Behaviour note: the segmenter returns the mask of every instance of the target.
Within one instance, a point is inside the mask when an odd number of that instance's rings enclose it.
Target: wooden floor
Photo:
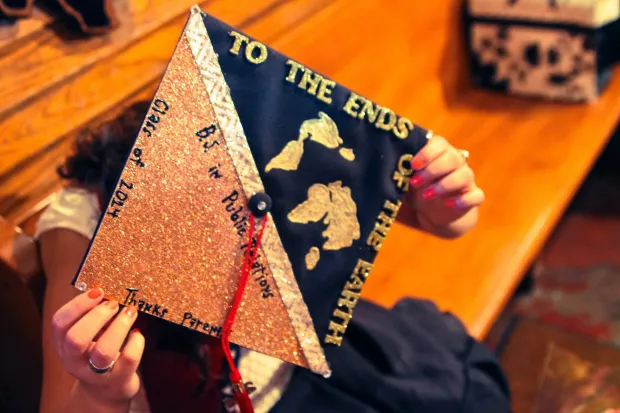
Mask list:
[[[529,413],[533,412],[539,392],[545,360],[549,350],[549,346],[553,345],[560,349],[570,352],[582,359],[603,366],[615,367],[620,365],[620,350],[600,344],[590,338],[560,329],[530,321],[521,321],[512,333],[511,338],[501,357],[501,362],[508,377],[511,389],[514,413]]]
[[[394,227],[381,253],[364,293],[368,298],[389,306],[402,296],[428,297],[459,315],[475,335],[484,335],[557,221],[616,124],[620,110],[620,72],[600,102],[591,106],[553,104],[534,100],[505,97],[469,88],[466,76],[464,38],[459,27],[459,1],[414,2],[407,0],[209,0],[201,2],[203,9],[299,61],[450,139],[456,146],[469,149],[479,185],[488,193],[478,229],[458,241],[438,241],[401,226]],[[190,5],[197,0],[127,0],[131,13],[120,28],[108,36],[88,39],[68,39],[59,27],[43,18],[22,22],[8,39],[0,40],[0,215],[21,226],[60,185],[53,172],[70,148],[76,130],[111,116],[133,101],[151,96],[178,39]]]

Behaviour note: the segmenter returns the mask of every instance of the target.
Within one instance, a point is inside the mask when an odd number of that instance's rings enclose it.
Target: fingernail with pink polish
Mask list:
[[[99,288],[95,288],[88,292],[88,297],[91,299],[96,299],[102,296],[103,294],[103,290]]]
[[[420,158],[415,158],[411,160],[411,167],[415,170],[419,170],[423,168],[424,164],[424,160]]]
[[[417,187],[421,185],[422,183],[422,177],[419,175],[415,175],[411,178],[410,182],[412,186]]]
[[[447,199],[445,203],[446,206],[451,208],[456,207],[457,203],[458,202],[454,199]]]
[[[436,190],[432,187],[425,190],[422,195],[425,200],[429,200],[433,199],[436,195]]]

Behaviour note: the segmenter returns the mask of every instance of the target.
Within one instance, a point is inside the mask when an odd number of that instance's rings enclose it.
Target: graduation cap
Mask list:
[[[324,348],[340,345],[365,281],[399,208],[413,171],[409,161],[426,143],[427,131],[389,109],[359,95],[240,32],[194,7],[110,200],[74,284],[81,290],[101,286],[108,297],[152,315],[213,336],[229,333],[231,342],[326,375],[330,372]]]

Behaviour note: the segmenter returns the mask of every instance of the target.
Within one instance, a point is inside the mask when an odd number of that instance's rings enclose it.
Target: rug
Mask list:
[[[602,157],[586,181],[539,257],[538,268],[532,291],[515,299],[507,311],[512,317],[522,317],[557,326],[591,337],[604,343],[620,346],[620,170],[618,153]]]
[[[536,281],[534,291],[530,294],[516,300],[513,306],[513,314],[545,323],[556,325],[591,337],[603,342],[620,346],[620,266],[607,264],[596,264],[583,268],[547,268]]]

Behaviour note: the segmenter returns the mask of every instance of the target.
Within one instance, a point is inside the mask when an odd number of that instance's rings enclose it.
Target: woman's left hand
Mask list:
[[[474,174],[462,152],[456,149],[441,136],[433,136],[424,148],[410,161],[415,172],[410,181],[409,203],[412,207],[413,225],[424,231],[443,238],[455,238],[464,234],[474,227],[478,220],[478,206],[482,204],[485,198],[484,192],[476,185]]]

